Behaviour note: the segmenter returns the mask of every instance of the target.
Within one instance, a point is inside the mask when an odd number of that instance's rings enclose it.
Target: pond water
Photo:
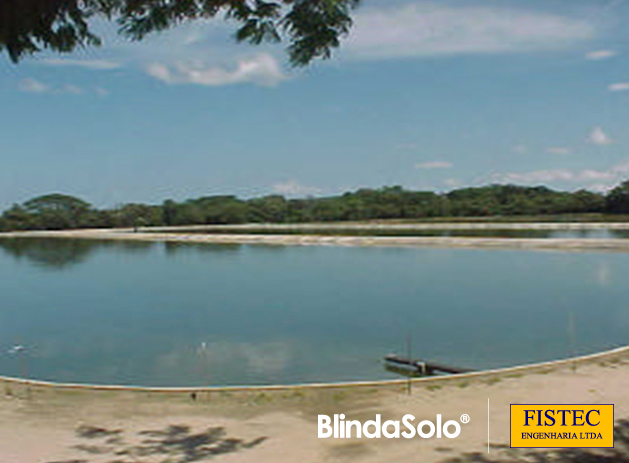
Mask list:
[[[297,225],[293,227],[259,227],[251,226],[239,228],[233,226],[229,227],[215,226],[211,228],[204,228],[178,229],[177,233],[210,234],[280,234],[284,235],[298,234],[369,236],[404,236],[427,237],[472,237],[495,238],[537,238],[541,239],[556,238],[597,239],[629,239],[629,230],[623,229],[556,229],[552,230],[536,229],[503,229],[499,228],[481,229],[426,229],[407,227],[360,228],[326,227],[319,228],[315,227],[301,228]]]
[[[407,353],[406,337],[412,338],[412,356],[468,368],[483,369],[558,358],[606,349],[629,343],[629,254],[404,248],[229,246],[224,245],[102,242],[82,240],[0,239],[0,374],[18,376],[23,369],[32,378],[71,382],[168,386],[232,385],[342,381],[397,378],[382,368],[382,357],[390,352]],[[14,345],[25,345],[25,353],[9,353]]]

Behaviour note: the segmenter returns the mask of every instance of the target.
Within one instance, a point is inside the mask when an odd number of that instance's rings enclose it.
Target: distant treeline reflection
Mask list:
[[[0,250],[18,260],[24,260],[40,267],[54,269],[62,269],[83,263],[96,252],[103,249],[112,250],[119,250],[125,253],[145,253],[157,246],[163,246],[167,255],[172,256],[178,253],[194,248],[195,252],[202,251],[207,253],[226,252],[233,252],[241,248],[241,245],[207,245],[202,246],[197,243],[158,243],[147,241],[123,241],[80,239],[34,238],[6,238],[0,240]]]

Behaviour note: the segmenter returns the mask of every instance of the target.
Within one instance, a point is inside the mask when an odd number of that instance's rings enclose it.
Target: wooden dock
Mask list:
[[[408,374],[420,376],[428,376],[438,374],[458,374],[472,372],[473,370],[446,365],[439,363],[420,360],[415,360],[398,356],[394,354],[390,354],[384,357],[386,369],[403,374]]]

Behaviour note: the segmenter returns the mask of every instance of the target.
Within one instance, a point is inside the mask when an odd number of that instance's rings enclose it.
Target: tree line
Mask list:
[[[336,196],[290,199],[280,195],[271,195],[244,200],[232,195],[207,196],[178,202],[170,199],[159,205],[130,203],[111,208],[96,208],[82,199],[58,193],[41,196],[13,206],[0,215],[0,230],[53,230],[83,228],[100,228],[218,224],[267,223],[289,223],[351,221],[386,219],[409,219],[518,216],[601,213],[612,214],[629,214],[629,179],[605,194],[581,190],[574,192],[557,191],[543,186],[531,187],[511,185],[493,185],[458,189],[445,193],[425,191],[412,191],[396,186],[374,189],[366,188]]]

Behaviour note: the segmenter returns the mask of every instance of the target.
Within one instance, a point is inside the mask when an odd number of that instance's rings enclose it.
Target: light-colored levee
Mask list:
[[[175,232],[182,230],[210,230],[222,229],[240,231],[249,229],[288,230],[314,229],[329,230],[339,229],[343,230],[376,231],[382,231],[445,230],[602,230],[606,229],[617,230],[629,230],[629,222],[429,222],[407,223],[391,223],[371,222],[367,223],[355,222],[322,222],[318,223],[299,223],[291,224],[257,223],[219,225],[166,226],[149,228],[154,231]]]
[[[312,383],[301,384],[250,386],[218,386],[196,387],[147,387],[143,386],[64,383],[0,376],[0,383],[9,386],[26,386],[33,388],[92,391],[119,391],[153,393],[229,392],[270,392],[275,391],[335,389],[387,387],[397,388],[411,383],[425,385],[433,383],[448,383],[467,382],[471,380],[488,381],[493,379],[517,375],[549,372],[559,369],[571,368],[575,370],[582,366],[594,363],[611,362],[629,358],[629,346],[623,346],[609,350],[592,354],[556,360],[488,370],[484,370],[454,375],[434,376],[409,379],[350,382]]]
[[[402,247],[496,249],[551,250],[581,252],[629,252],[629,239],[529,238],[438,237],[426,237],[404,236],[397,237],[383,236],[344,236],[305,234],[233,234],[227,233],[213,234],[151,231],[134,232],[127,229],[117,229],[99,230],[84,230],[12,232],[0,233],[0,238],[65,238],[78,239],[200,243],[215,244],[270,245],[285,246]]]

